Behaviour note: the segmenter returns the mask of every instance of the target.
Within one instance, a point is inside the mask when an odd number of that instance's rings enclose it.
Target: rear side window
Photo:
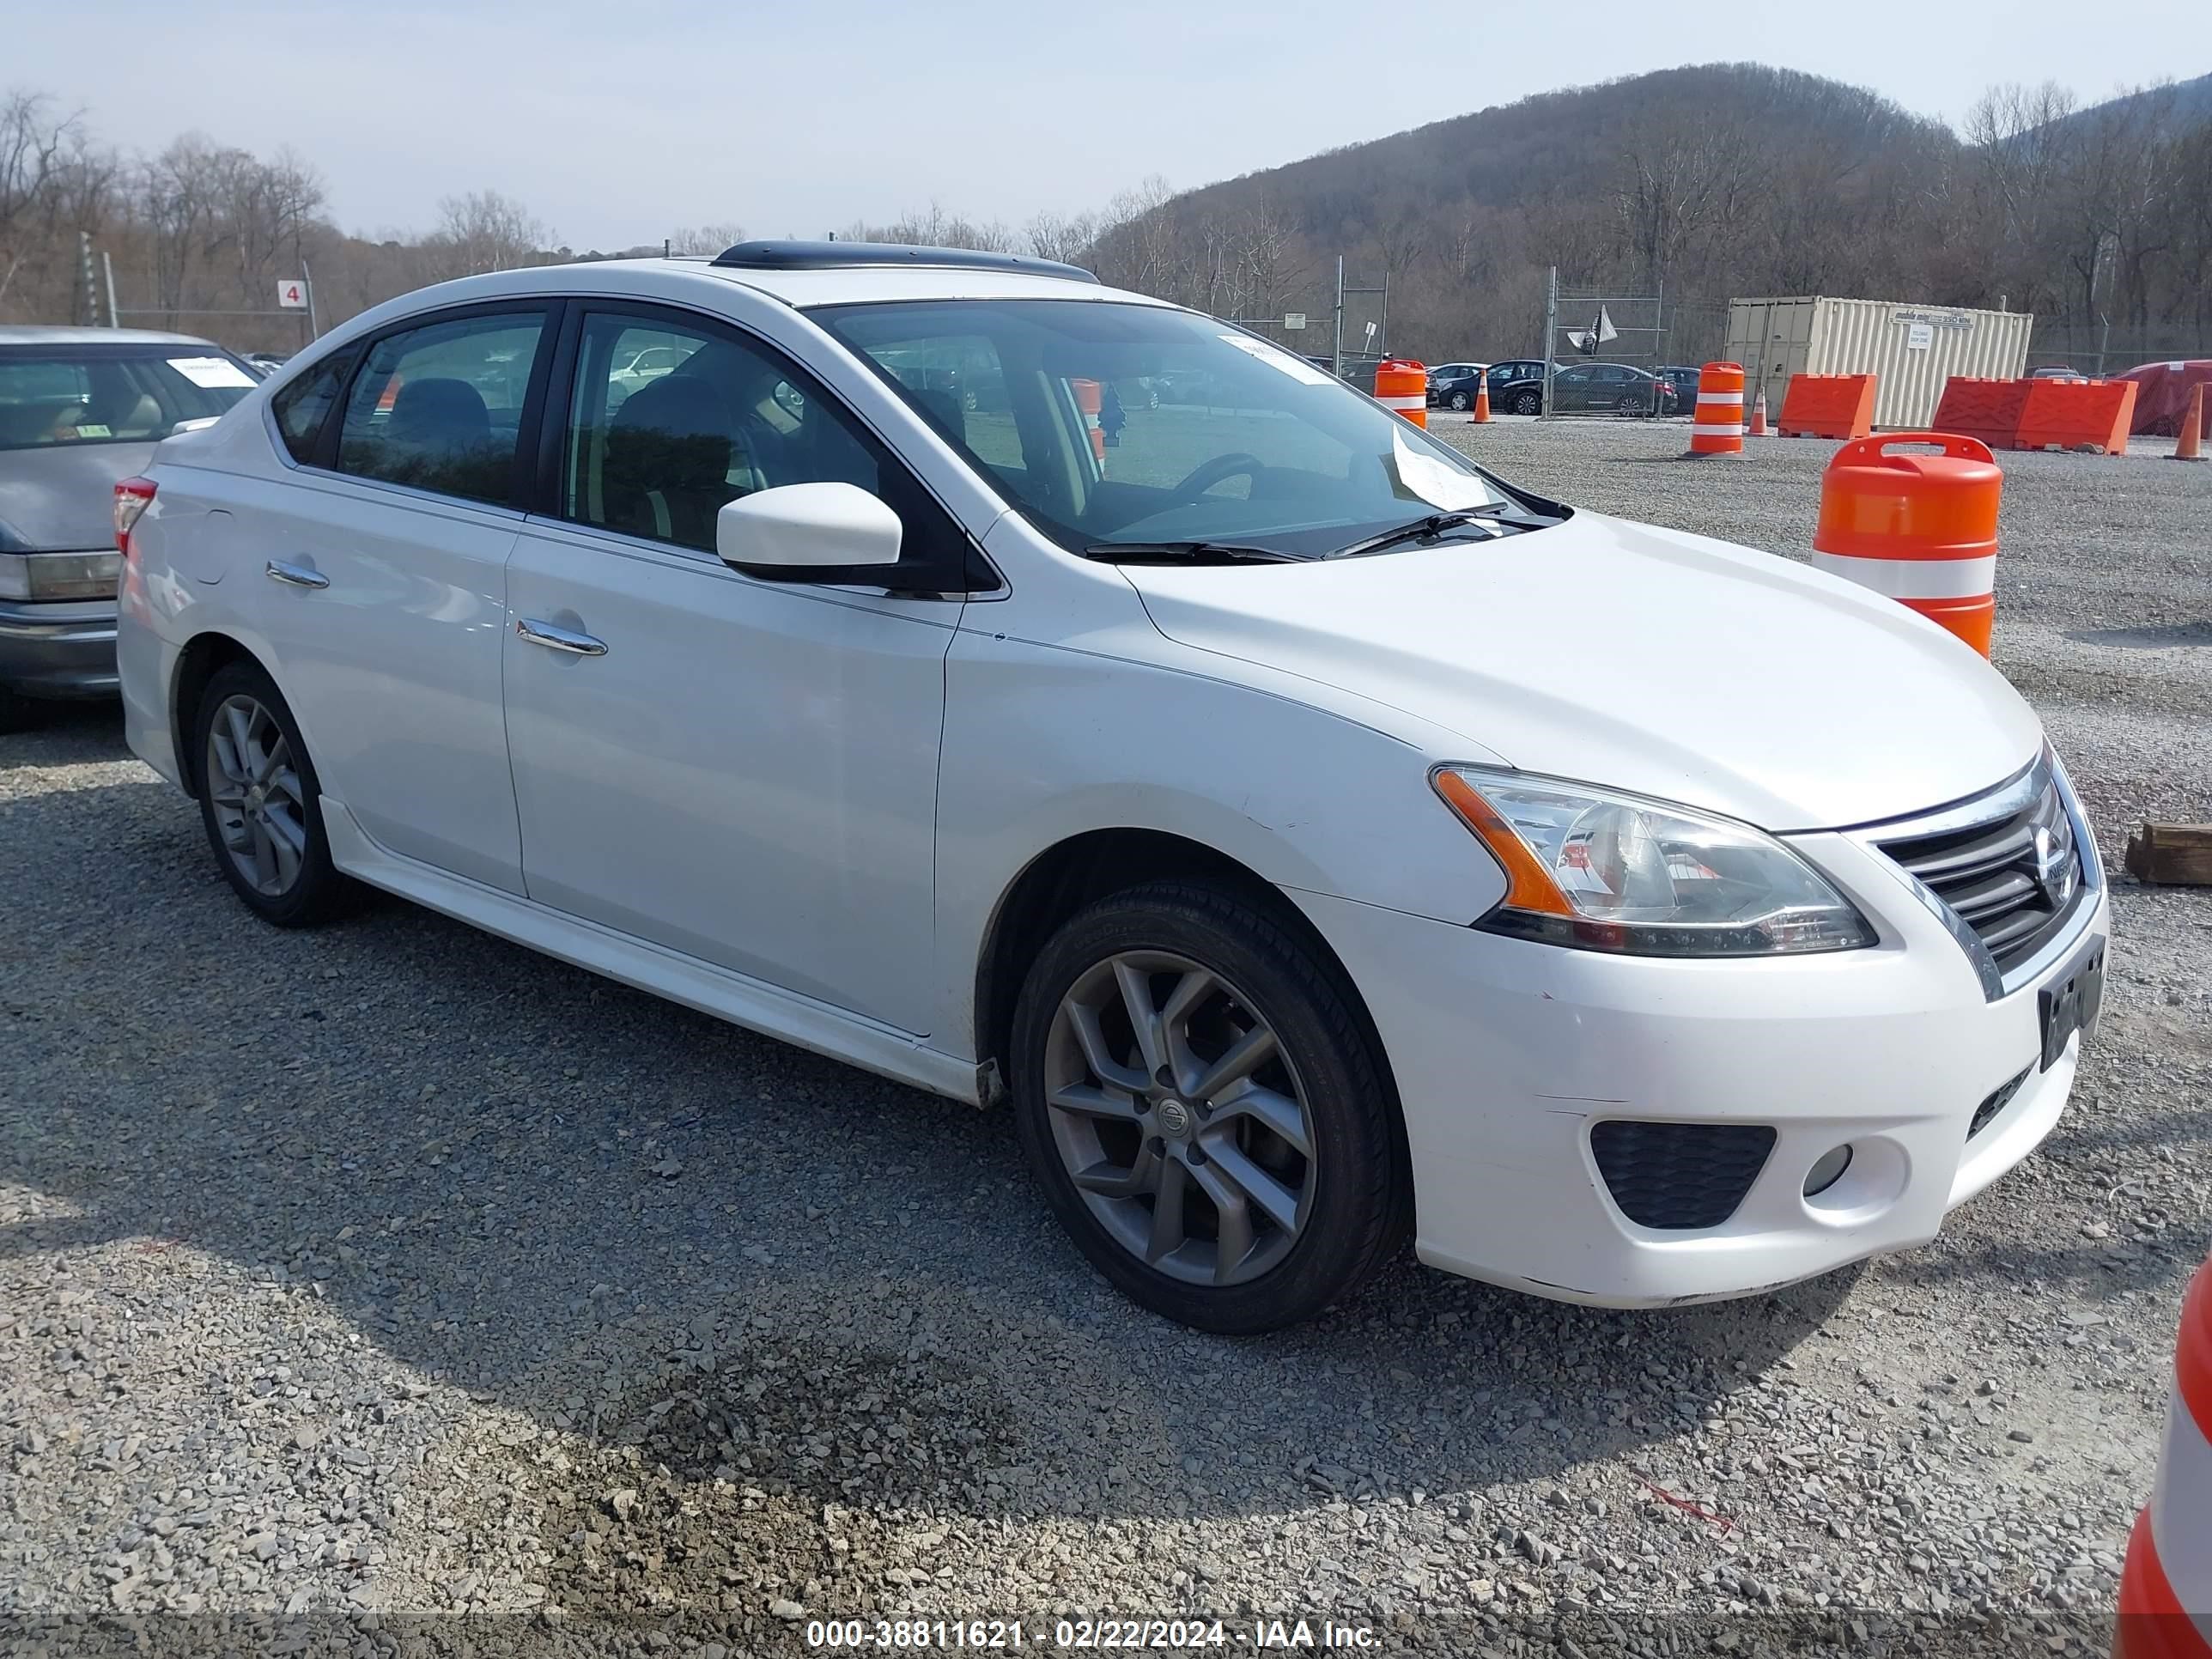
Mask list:
[[[316,460],[320,440],[329,416],[360,354],[358,347],[349,347],[334,353],[276,393],[272,400],[274,414],[286,447],[295,460],[306,465]]]
[[[336,459],[338,471],[467,499],[505,504],[512,498],[520,425],[545,323],[542,312],[463,317],[385,337],[372,345],[346,398]]]

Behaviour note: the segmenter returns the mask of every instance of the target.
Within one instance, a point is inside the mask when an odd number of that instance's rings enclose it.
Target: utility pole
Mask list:
[[[1336,258],[1333,331],[1332,373],[1341,379],[1344,302],[1344,257],[1340,252]]]
[[[1543,354],[1543,388],[1540,416],[1547,420],[1552,417],[1554,342],[1556,338],[1558,296],[1558,270],[1555,264],[1549,268]]]
[[[116,293],[111,252],[103,248],[101,256],[104,272],[107,306],[107,325],[111,329],[119,327]]]
[[[88,230],[80,230],[80,281],[81,303],[76,307],[72,321],[82,325],[98,325],[98,295],[94,272],[91,238]]]
[[[302,284],[307,302],[305,320],[309,341],[319,337],[319,330],[311,274],[306,260],[301,258]]]

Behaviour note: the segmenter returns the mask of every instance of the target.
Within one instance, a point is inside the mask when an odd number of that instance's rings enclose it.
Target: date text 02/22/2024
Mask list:
[[[1236,1645],[1262,1650],[1366,1650],[1376,1645],[1370,1626],[1294,1618],[1254,1620],[1248,1628],[1233,1631],[1218,1620],[1150,1619],[1061,1620],[1048,1626],[1002,1620],[809,1620],[804,1633],[809,1648],[830,1650],[940,1651],[966,1649],[1015,1650],[1031,1646],[1079,1650],[1194,1651]]]

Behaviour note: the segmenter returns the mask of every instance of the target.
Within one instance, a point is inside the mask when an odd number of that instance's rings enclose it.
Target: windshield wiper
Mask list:
[[[1293,556],[1255,546],[1200,540],[1170,541],[1095,544],[1085,549],[1085,556],[1102,562],[1220,563],[1297,562]]]
[[[1477,509],[1458,510],[1435,514],[1358,541],[1323,556],[1332,559],[1356,556],[1407,541],[1429,538],[1461,525],[1488,519],[1503,519],[1506,523],[1519,522],[1508,507],[1492,506]]]

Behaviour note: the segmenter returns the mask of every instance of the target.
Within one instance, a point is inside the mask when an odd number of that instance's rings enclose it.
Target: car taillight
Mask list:
[[[134,558],[131,541],[131,531],[155,497],[157,486],[154,481],[143,477],[131,477],[118,482],[113,488],[113,523],[116,548],[127,563]]]

